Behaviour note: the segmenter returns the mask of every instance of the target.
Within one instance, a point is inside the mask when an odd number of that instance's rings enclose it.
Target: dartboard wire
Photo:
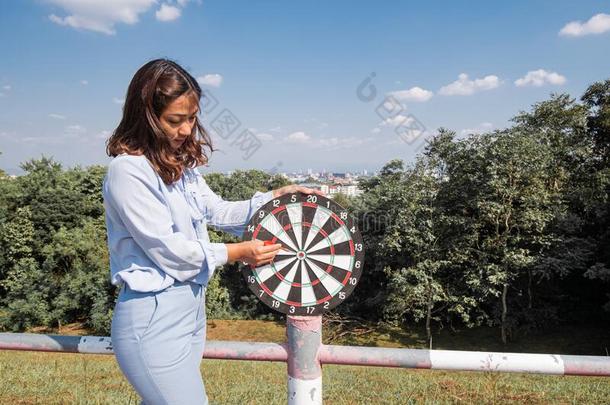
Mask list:
[[[258,286],[263,292],[267,294],[268,297],[273,298],[279,301],[281,301],[279,298],[279,297],[274,296],[274,294],[268,286],[264,283],[259,283]],[[294,303],[290,301],[286,301],[285,303],[287,304],[294,305],[298,305],[298,303]]]
[[[316,280],[311,283],[313,285],[319,285],[318,289],[313,288],[313,291],[315,302],[313,305],[318,305],[326,302],[332,300],[333,296],[329,291],[329,290],[321,281],[321,279],[313,268],[306,259],[304,262],[304,267],[308,268],[309,270],[316,279]],[[320,293],[321,298],[318,298],[319,294]],[[321,293],[320,289],[323,291]]]
[[[348,255],[316,255],[308,254],[307,258],[311,260],[315,260],[351,273],[355,262],[354,256]],[[348,260],[349,264],[347,266],[345,265]]]
[[[315,293],[312,286],[312,282],[309,276],[307,268],[304,265],[302,260],[300,264],[301,266],[301,283],[305,287],[301,289],[301,302],[302,306],[311,306],[316,304],[317,300]],[[308,301],[305,301],[307,297]]]
[[[280,282],[273,291],[272,297],[273,297],[283,303],[287,302],[291,286],[292,288],[292,280],[296,273],[299,263],[298,258],[285,277],[279,277],[279,273],[275,275],[280,278]],[[281,293],[285,293],[285,297],[283,298],[278,294]],[[290,281],[285,280],[289,279]]]
[[[287,249],[286,250],[283,246],[278,252],[275,257],[280,256],[296,256],[297,254],[297,252]]]
[[[320,248],[313,251],[313,252],[327,248],[330,249],[330,256],[332,257],[336,256],[335,253],[335,247],[334,245],[324,230],[319,230],[319,234],[320,232],[324,237],[320,242],[319,244],[323,243],[321,242],[326,242],[326,246],[324,246]],[[305,252],[307,257],[311,256],[312,252],[312,250],[309,249]],[[317,243],[316,246],[318,245]]]
[[[333,231],[332,233],[328,234],[322,230],[318,231],[326,238],[319,241],[315,246],[308,246],[306,250],[308,252],[319,250],[328,246],[323,246],[324,239],[329,239],[331,245],[335,245],[341,243],[349,241],[351,238],[349,231],[344,227],[340,227]]]
[[[339,223],[340,226],[344,226],[346,225],[345,223],[335,212],[331,211],[331,215],[336,222]]]
[[[295,225],[299,224],[299,229],[301,226],[303,213],[302,210],[302,205],[299,203],[286,204],[286,210],[288,214],[291,223],[293,227],[293,231],[295,235],[295,239],[297,240],[297,245],[299,249],[303,249],[303,239],[302,230],[298,233],[296,229],[294,229]]]
[[[258,240],[265,241],[265,239],[258,239],[258,236],[261,230],[262,229],[266,229],[265,230],[273,235],[273,236],[270,242],[274,243],[278,243],[278,239],[277,235],[272,234],[270,231],[259,222],[252,234],[251,239],[254,240]],[[291,247],[286,245],[287,244],[282,244],[282,248],[278,253],[278,255],[296,255],[297,251],[293,250]]]
[[[304,245],[304,249],[307,250],[309,245],[313,240],[317,234],[328,220],[332,216],[327,212],[328,210],[324,208],[314,204],[315,210],[314,216],[312,220],[310,229],[308,233],[307,238]],[[302,204],[305,205],[306,203]]]
[[[342,284],[346,285],[347,281],[351,277],[354,270],[355,261],[355,257],[350,255],[307,255],[307,260],[317,262],[326,266],[326,273],[333,274],[333,269],[337,269],[339,271],[345,272],[345,276],[343,278]],[[318,266],[321,268],[323,266]]]
[[[317,266],[316,267],[320,272],[314,271],[317,278],[316,282],[317,281],[323,284],[322,280],[329,276],[333,280],[344,285],[345,281],[349,278],[344,279],[344,282],[339,281],[338,279],[334,277],[331,273],[333,266],[327,265],[325,270],[323,267],[316,263],[315,258],[314,260],[307,258],[305,260],[312,270],[313,272],[313,266]],[[316,285],[315,281],[313,284]]]
[[[314,240],[318,230],[323,228],[331,217],[340,227],[346,227],[345,223],[338,215],[328,208],[322,206],[309,203],[304,203],[302,204],[310,207],[315,208],[314,218],[312,220],[312,225],[316,225],[318,227],[315,233],[309,232],[307,238],[304,249],[309,250],[309,246]]]
[[[288,237],[293,243],[292,247],[295,247],[296,243],[296,250],[302,249],[301,248],[295,229],[293,229],[293,221],[290,213],[288,209],[288,205],[283,205],[272,210],[270,214],[276,217],[278,223],[283,229]],[[277,215],[284,211],[288,217],[288,224],[284,225],[280,219],[283,219]]]
[[[353,274],[353,270],[347,269],[341,267],[336,264],[329,264],[325,262],[317,260],[317,258],[313,257],[309,257],[308,259],[316,264],[327,273],[329,274],[334,278],[339,281],[341,279],[340,275],[341,271],[345,273],[341,282],[345,287],[348,281]],[[324,266],[326,269],[324,270]]]
[[[303,237],[302,232],[303,234],[302,226],[303,228],[303,222],[298,222],[296,223],[292,223],[291,225],[292,231],[295,236],[297,243],[298,248],[301,250],[303,249]]]
[[[281,271],[285,269],[293,263],[291,260],[289,264],[284,266],[270,275],[265,278],[266,279],[261,281],[264,282],[274,275],[279,279],[281,283],[289,284],[293,287],[311,286],[315,285],[320,281],[318,280],[312,282],[309,280],[306,282],[301,281],[300,283],[294,281],[294,279],[291,281],[287,280],[289,276],[282,276]],[[352,272],[352,270],[344,268],[332,263],[332,261],[326,262],[317,258],[322,255],[317,255],[313,257],[309,255],[307,258],[314,261],[318,261],[327,265],[327,269],[323,270],[330,275],[332,268],[336,268],[345,271],[348,277],[341,283],[345,284]],[[347,255],[337,255],[334,257],[349,256]],[[288,261],[290,259],[284,259],[282,262]],[[330,255],[323,255],[325,256],[332,256]],[[300,277],[303,278],[303,275]],[[318,265],[318,267],[322,267]],[[299,259],[292,259],[295,260]]]
[[[336,234],[336,232],[328,236],[322,229],[320,232],[324,237],[314,248],[313,252],[327,248],[331,251],[331,255],[317,255],[313,254],[310,248],[306,253],[306,258],[317,260],[328,265],[326,272],[330,273],[333,267],[346,271],[346,275],[342,282],[344,286],[351,275],[355,261],[353,255],[336,255],[334,251],[334,242],[338,240],[342,243],[346,241],[350,241],[350,249],[353,253],[351,246],[352,241],[350,233],[344,226],[336,231],[343,229],[344,234],[351,239],[345,240],[340,238],[334,237],[335,241],[333,241],[332,235]],[[327,245],[319,248],[317,247],[325,241]],[[349,266],[344,264],[347,257],[349,261]],[[331,258],[327,260],[321,260],[324,258]],[[335,259],[341,262],[336,262]]]
[[[286,256],[293,256],[293,257],[297,255],[297,252],[293,250],[286,246],[282,245],[282,246],[276,255],[276,259],[277,257]],[[266,240],[262,239],[257,239],[257,232],[252,236],[252,240],[259,240],[264,242]],[[278,238],[274,236],[270,241],[273,244],[277,243]]]
[[[292,264],[292,261],[298,261],[298,258],[290,257],[277,262],[275,261],[265,265],[258,267],[253,268],[253,272],[256,279],[259,283],[263,283],[268,280],[271,276],[278,274],[282,270]],[[276,265],[280,265],[282,268],[276,268]],[[266,273],[263,276],[262,273]],[[289,262],[285,265],[283,264]]]
[[[294,204],[287,205],[283,205],[272,210],[270,214],[276,218],[278,225],[280,225],[292,243],[290,247],[295,249],[295,251],[301,249],[301,244],[299,241],[298,235],[294,227],[292,218],[291,214],[289,210],[289,206]],[[283,211],[285,211],[288,218],[288,224],[283,225],[278,214]],[[296,242],[296,246],[294,245]]]
[[[283,242],[290,248],[293,250],[298,251],[299,249],[295,246],[284,228],[275,216],[275,215],[271,214],[264,217],[261,222],[262,227],[263,227],[273,235],[279,239]],[[275,225],[271,230],[267,225],[268,222],[271,222],[270,226]]]
[[[349,249],[349,253],[346,253],[346,254],[354,256],[356,255],[354,240],[350,237],[350,239],[346,241],[337,244],[324,246],[320,247],[321,248],[316,248],[316,250],[311,250],[311,249],[306,252],[309,254],[315,254],[315,252],[319,252],[324,250],[326,249],[330,249],[331,246],[336,250],[337,246],[341,245],[346,243],[348,245]]]
[[[310,228],[309,234],[313,234],[312,233],[311,229],[315,231],[315,235],[320,234],[325,238],[321,240],[325,240],[328,238],[328,234],[321,228],[320,228],[312,223],[313,224],[309,224],[309,228]],[[305,252],[309,252],[310,250],[307,246],[303,249]],[[306,246],[312,242],[313,241],[306,241]],[[314,236],[312,239],[316,238]]]
[[[297,252],[283,245],[282,246],[276,255],[276,257],[281,256],[296,256]],[[277,239],[279,239],[275,236],[269,241],[273,244],[277,243]]]
[[[316,275],[330,296],[334,297],[335,295],[343,289],[344,285],[343,284],[313,262],[311,260],[305,259],[305,260],[312,270]]]

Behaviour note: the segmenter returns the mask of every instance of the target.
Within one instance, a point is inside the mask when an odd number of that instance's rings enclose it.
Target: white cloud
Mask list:
[[[292,143],[307,143],[311,141],[311,136],[310,136],[304,132],[300,131],[292,133],[285,138],[286,141]]]
[[[16,133],[13,131],[9,132],[5,131],[0,131],[0,138],[14,138],[16,137]]]
[[[460,131],[460,135],[465,136],[465,135],[478,134],[489,132],[494,128],[494,124],[487,122],[483,122],[474,128],[470,128],[464,129]]]
[[[372,129],[371,132],[371,133],[376,134],[380,133],[381,131],[382,130],[378,127],[376,127]]]
[[[325,151],[355,147],[371,142],[375,141],[376,137],[366,137],[362,138],[354,137],[341,137],[337,136],[329,137],[313,137],[302,131],[292,133],[281,140],[283,143],[290,144],[296,144],[313,149],[324,149]],[[256,135],[262,140],[261,134]]]
[[[102,130],[94,137],[100,139],[105,139],[109,138],[109,137],[112,133],[112,131],[106,130]]]
[[[17,142],[24,143],[33,143],[38,145],[47,144],[60,144],[64,142],[65,140],[63,136],[51,137],[43,137],[45,136],[38,137],[34,137],[30,136],[28,137],[20,137],[17,141]]]
[[[389,93],[398,100],[405,101],[424,102],[429,100],[434,94],[432,91],[426,90],[416,86],[411,88],[407,90],[396,91]]]
[[[2,85],[3,92],[0,92],[0,98],[8,96],[7,95],[6,91],[7,92],[8,92],[12,89],[11,85],[4,85],[3,87]],[[5,90],[6,92],[4,92]]]
[[[397,114],[397,115],[388,118],[382,121],[379,125],[382,126],[386,126],[397,127],[397,126],[410,123],[410,122],[414,119],[401,114]]]
[[[88,80],[82,80],[81,79],[80,84],[84,85],[88,85],[89,84]]]
[[[274,138],[275,137],[271,134],[263,133],[259,133],[256,135],[259,140],[264,141],[272,141]]]
[[[601,13],[595,15],[584,23],[580,21],[573,21],[567,24],[560,30],[559,35],[562,36],[578,37],[588,35],[601,34],[610,30],[610,15]]]
[[[177,20],[181,15],[181,11],[179,8],[165,4],[162,4],[160,9],[156,11],[155,15],[157,20],[165,22]]]
[[[363,138],[351,137],[331,137],[327,138],[323,138],[316,140],[313,146],[317,148],[322,148],[326,150],[332,150],[350,148],[359,146],[365,144],[374,140],[376,138],[370,137]]]
[[[156,3],[156,0],[89,0],[85,1],[71,0],[46,0],[50,3],[62,8],[67,15],[63,17],[52,14],[48,17],[52,22],[64,26],[68,26],[77,29],[84,29],[111,35],[116,33],[114,26],[118,23],[122,23],[132,25],[139,21],[139,15],[147,11],[152,5]]]
[[[121,98],[114,97],[113,100],[114,103],[117,104],[122,104],[120,105],[124,104],[125,100],[123,99],[119,99]]]
[[[214,87],[219,87],[222,83],[223,79],[222,75],[218,74],[206,74],[206,75],[198,77],[197,76],[197,80],[200,84],[209,86]]]
[[[66,128],[67,135],[68,134],[78,134],[83,133],[87,130],[84,127],[78,124],[74,124],[72,125],[68,125]]]
[[[557,85],[563,85],[566,81],[565,77],[555,72],[550,72],[543,69],[539,69],[534,71],[529,71],[524,77],[517,79],[514,83],[517,87],[532,86],[539,87],[546,84]]]
[[[467,74],[462,73],[458,76],[458,80],[443,87],[439,90],[439,94],[450,96],[453,95],[471,95],[480,91],[490,90],[496,88],[500,85],[500,81],[498,77],[494,75],[489,75],[479,79],[470,80]]]
[[[47,115],[50,116],[48,117],[55,119],[61,120],[65,120],[67,118],[64,116],[59,114],[51,113]]]
[[[329,125],[328,123],[321,121],[318,119],[314,117],[315,118],[307,118],[303,120],[304,123],[313,124],[315,124],[316,128],[319,129],[323,129],[328,127]]]

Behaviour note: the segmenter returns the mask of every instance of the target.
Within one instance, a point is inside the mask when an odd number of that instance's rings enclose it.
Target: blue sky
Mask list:
[[[0,2],[0,169],[19,175],[19,163],[46,154],[68,166],[108,163],[103,142],[120,121],[122,103],[129,80],[143,63],[157,57],[169,57],[186,67],[219,102],[205,118],[207,127],[226,108],[240,121],[234,134],[212,134],[219,151],[212,155],[209,171],[255,168],[266,170],[376,170],[393,157],[411,161],[425,139],[442,126],[463,134],[506,127],[511,117],[554,92],[567,93],[578,98],[590,83],[610,78],[610,1],[521,1],[503,2],[473,1],[429,2],[315,1],[81,0],[25,0]],[[236,140],[245,129],[261,143],[259,147],[246,150]],[[373,73],[372,81],[361,87],[370,93],[369,83],[376,91],[374,98],[356,90]]]

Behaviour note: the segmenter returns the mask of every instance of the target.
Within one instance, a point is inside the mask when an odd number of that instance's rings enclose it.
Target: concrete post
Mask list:
[[[322,316],[287,316],[287,340],[288,388],[288,405],[322,405],[322,378],[321,367],[318,356],[321,342]]]

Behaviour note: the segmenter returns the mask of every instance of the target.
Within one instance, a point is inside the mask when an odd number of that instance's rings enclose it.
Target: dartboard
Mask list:
[[[314,194],[295,193],[284,195],[270,201],[259,209],[251,218],[243,235],[244,240],[258,239],[268,244],[275,243],[282,243],[282,248],[271,263],[259,266],[248,265],[242,266],[242,273],[250,289],[257,297],[274,310],[291,315],[319,315],[343,302],[359,282],[363,266],[364,252],[361,235],[351,215],[337,203],[325,197]]]

